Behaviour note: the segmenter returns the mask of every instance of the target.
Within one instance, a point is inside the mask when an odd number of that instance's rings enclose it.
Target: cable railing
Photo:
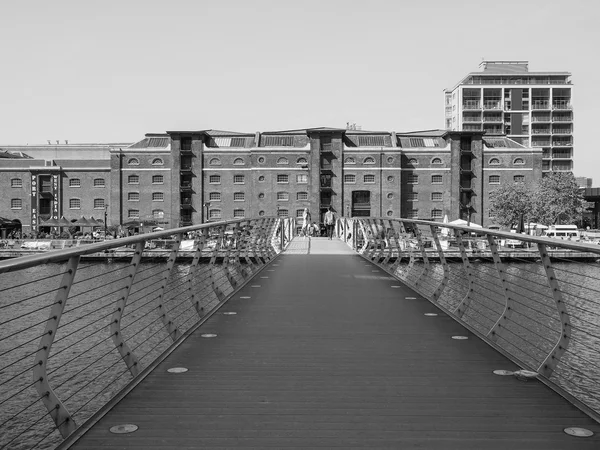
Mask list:
[[[596,244],[498,231],[487,229],[419,220],[380,218],[339,219],[337,226],[338,235],[358,252],[409,286],[496,349],[565,397],[596,420],[600,420],[600,268],[600,246]]]
[[[295,220],[261,217],[186,227],[19,257],[0,262],[0,448],[13,450],[54,447],[62,442],[76,439],[82,424],[95,417],[130,390],[229,297],[253,277],[289,243],[295,232]]]

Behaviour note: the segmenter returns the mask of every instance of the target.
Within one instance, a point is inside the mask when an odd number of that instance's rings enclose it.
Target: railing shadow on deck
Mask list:
[[[294,219],[257,218],[214,223],[168,230],[73,248],[20,257],[0,262],[0,431],[0,448],[20,449],[51,448],[61,443],[66,446],[131,389],[193,331],[289,244],[295,229]],[[163,248],[150,250],[146,248],[149,241],[168,240],[169,244]]]
[[[557,239],[545,238],[486,229],[419,220],[380,218],[341,218],[336,225],[337,235],[363,256],[409,286],[493,347],[524,369],[516,376],[536,378],[566,398],[595,420],[600,422],[600,284],[600,246]]]

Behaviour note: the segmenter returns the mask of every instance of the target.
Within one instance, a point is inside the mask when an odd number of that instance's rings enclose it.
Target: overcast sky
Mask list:
[[[351,0],[290,1],[284,0],[104,0],[100,2],[77,0],[3,2],[0,15],[0,144],[40,144],[49,139],[81,143],[100,142],[134,142],[150,131],[219,129],[250,132],[323,126],[344,127],[349,121],[369,130],[405,131],[444,128],[444,89],[456,85],[468,72],[476,71],[481,60],[528,60],[530,71],[568,71],[573,74],[575,127],[575,175],[593,177],[600,161],[597,148],[600,93],[598,50],[600,43],[600,10],[592,0],[503,0],[498,2],[475,0],[388,0],[355,1]]]

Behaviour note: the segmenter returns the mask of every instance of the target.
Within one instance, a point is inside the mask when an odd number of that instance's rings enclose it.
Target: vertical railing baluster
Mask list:
[[[508,287],[508,283],[506,279],[506,272],[498,251],[497,243],[492,235],[488,234],[486,237],[490,246],[495,267],[498,274],[503,292],[505,303],[504,309],[494,325],[487,334],[490,340],[496,342],[504,327],[505,329],[513,310],[513,301],[509,294]]]
[[[428,276],[430,273],[430,265],[428,257],[425,249],[425,245],[422,236],[421,232],[418,225],[414,224],[413,231],[414,229],[415,236],[417,240],[423,262],[424,269],[416,280],[414,284],[416,288],[419,288],[421,284],[421,279]]]
[[[538,243],[538,249],[543,267],[544,267],[547,278],[556,306],[561,324],[561,328],[560,335],[556,344],[538,368],[538,373],[548,378],[550,378],[561,358],[567,349],[569,345],[571,337],[571,329],[570,316],[562,296],[562,293],[549,256],[547,251],[546,244]]]
[[[453,311],[459,318],[463,317],[472,300],[472,296],[474,291],[474,283],[475,281],[472,267],[467,254],[462,237],[462,230],[455,229],[454,231],[464,268],[467,274],[467,278],[469,283],[467,293],[465,296]]]
[[[435,301],[438,301],[443,291],[447,285],[449,280],[449,267],[443,250],[436,231],[437,225],[430,225],[433,240],[436,247],[437,251],[443,271],[443,276],[442,280],[433,293],[431,298]]]
[[[196,247],[193,259],[189,271],[187,283],[188,296],[199,318],[202,318],[204,314],[204,308],[200,306],[199,301],[196,296],[196,290],[194,287],[194,280],[196,279],[200,265],[200,261],[202,257],[202,251],[205,245],[206,238],[203,232],[196,238],[195,243]]]
[[[391,268],[391,274],[395,274],[398,268],[401,263],[402,255],[402,250],[400,242],[401,238],[404,242],[404,238],[401,235],[405,233],[404,225],[401,221],[397,221],[399,229],[397,232],[393,226],[392,226],[395,236],[397,251],[397,257],[393,264]],[[389,221],[392,223],[394,221]]]
[[[61,435],[66,438],[78,427],[68,410],[58,398],[49,383],[47,371],[47,363],[57,331],[73,282],[79,262],[80,256],[73,256],[67,261],[66,270],[59,284],[60,289],[56,293],[55,300],[51,307],[49,317],[37,351],[35,357],[35,364],[33,368],[33,379],[37,392],[48,411]]]
[[[133,377],[137,376],[141,370],[138,359],[131,350],[125,341],[124,337],[121,330],[121,322],[133,283],[140,266],[145,243],[139,241],[135,246],[134,252],[127,275],[126,284],[117,294],[116,309],[111,319],[110,330],[111,338],[116,349],[117,349],[130,372]]]
[[[160,316],[169,336],[174,343],[181,335],[181,333],[174,322],[167,313],[165,302],[165,293],[168,282],[173,273],[173,270],[180,246],[182,238],[182,234],[180,233],[175,235],[175,241],[174,243],[167,261],[166,272],[163,276],[157,299],[158,305],[158,309]]]
[[[389,224],[389,232],[385,225],[385,220],[382,220],[382,225],[384,229],[384,234],[387,238],[386,248],[386,252],[383,260],[381,264],[386,267],[390,259],[394,250],[392,243],[392,239],[394,240],[394,244],[396,244],[395,229],[394,231],[392,220],[388,220]],[[385,238],[384,241],[385,243]]]

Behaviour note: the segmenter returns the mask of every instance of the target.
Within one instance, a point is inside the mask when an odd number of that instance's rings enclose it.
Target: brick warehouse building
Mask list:
[[[330,204],[339,216],[403,217],[441,220],[446,214],[450,221],[460,217],[487,226],[494,224],[487,207],[489,192],[500,184],[533,181],[542,177],[542,149],[526,147],[502,135],[487,136],[482,132],[433,130],[404,133],[349,130],[338,128],[312,128],[286,131],[246,133],[213,130],[193,131],[170,131],[159,134],[149,134],[134,144],[103,144],[83,146],[3,146],[4,154],[0,161],[0,188],[6,193],[0,200],[0,217],[22,222],[24,232],[39,232],[39,224],[51,217],[75,219],[81,216],[103,218],[106,211],[109,225],[144,223],[155,224],[168,228],[235,218],[273,215],[299,217],[306,206],[317,222]]]

